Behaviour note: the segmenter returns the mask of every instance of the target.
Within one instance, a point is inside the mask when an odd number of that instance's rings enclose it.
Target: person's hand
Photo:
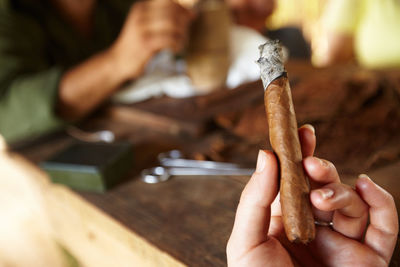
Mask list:
[[[180,51],[187,40],[188,34],[188,28],[193,15],[191,12],[175,2],[171,0],[149,0],[147,1],[139,1],[133,5],[128,15],[123,28],[118,38],[111,49],[113,55],[118,64],[118,71],[124,73],[127,79],[135,78],[141,74],[146,64],[152,56],[161,50],[168,49],[174,52]]]
[[[371,181],[367,176],[361,175],[357,181],[355,190],[348,186],[341,183],[337,171],[332,163],[313,157],[316,142],[314,132],[311,127],[303,127],[298,130],[302,147],[304,167],[310,179],[312,190],[310,195],[316,221],[325,222],[333,222],[333,226],[316,226],[316,239],[307,245],[290,243],[285,236],[282,222],[278,191],[278,171],[277,160],[272,152],[260,151],[256,170],[243,191],[237,211],[233,230],[227,245],[227,257],[229,266],[292,266],[296,264],[303,266],[386,266],[389,262],[397,239],[398,227],[397,214],[394,201],[391,195]],[[368,214],[370,221],[367,227]]]
[[[230,8],[231,9],[237,24],[249,27],[261,32],[265,31],[265,23],[267,18],[272,14],[275,7],[275,0],[227,0],[227,3]]]

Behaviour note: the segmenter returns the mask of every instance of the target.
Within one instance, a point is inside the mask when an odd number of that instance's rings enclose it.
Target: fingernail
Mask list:
[[[306,124],[302,126],[312,131],[315,136],[315,128],[310,124]]]
[[[365,174],[360,174],[358,177],[357,181],[356,182],[356,187],[359,188],[364,189],[368,187],[368,184],[374,183],[373,182],[369,176]]]
[[[328,199],[333,197],[334,193],[335,192],[331,189],[327,188],[324,188],[316,190],[320,195],[323,199]]]
[[[357,177],[360,178],[364,178],[370,180],[372,179],[366,174],[361,174]]]
[[[256,168],[256,172],[262,172],[264,170],[266,163],[266,154],[263,150],[259,150],[257,162]]]

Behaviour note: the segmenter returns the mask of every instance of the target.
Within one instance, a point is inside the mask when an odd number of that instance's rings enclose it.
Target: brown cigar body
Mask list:
[[[265,107],[268,121],[270,140],[271,145],[278,158],[280,169],[280,198],[283,223],[287,238],[292,242],[296,242],[307,243],[313,240],[315,236],[315,228],[313,215],[309,195],[310,188],[308,180],[303,169],[301,148],[298,135],[297,123],[293,104],[289,82],[286,72],[283,66],[283,60],[282,49],[278,41],[269,41],[259,47],[261,56],[258,62],[265,91],[264,96]]]
[[[308,243],[314,239],[315,233],[314,219],[309,198],[309,184],[303,169],[301,148],[298,135],[297,123],[294,110],[288,78],[285,75],[271,82],[265,91],[264,97],[265,105],[269,128],[270,142],[275,153],[277,154],[280,166],[280,198],[284,228],[287,236],[290,241],[294,242]]]

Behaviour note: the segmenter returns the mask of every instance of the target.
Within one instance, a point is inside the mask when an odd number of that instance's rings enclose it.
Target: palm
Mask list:
[[[272,236],[269,240],[252,249],[240,259],[240,263],[239,266],[290,266],[291,258],[286,249],[280,244],[278,240],[273,237]],[[272,262],[271,259],[276,259]]]
[[[308,245],[296,244],[290,243],[287,239],[284,233],[280,217],[276,217],[271,220],[270,229],[276,232],[269,234],[269,238],[264,242],[248,251],[240,260],[240,266],[290,266],[290,262],[303,266],[385,266],[386,264],[383,258],[378,255],[367,246],[354,240],[348,238],[326,227],[318,227],[316,239]]]
[[[282,221],[280,216],[276,216],[271,218],[269,234],[272,238],[278,240],[281,245],[276,247],[276,254],[280,250],[284,249],[287,255],[292,261],[297,263],[302,266],[386,266],[385,260],[367,246],[355,240],[349,238],[333,230],[329,227],[317,227],[316,232],[316,237],[314,241],[307,245],[290,243],[284,233]],[[254,249],[256,250],[271,246],[263,244]]]

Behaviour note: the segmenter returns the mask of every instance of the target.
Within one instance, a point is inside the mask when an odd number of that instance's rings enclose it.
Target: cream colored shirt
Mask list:
[[[323,22],[328,30],[339,33],[350,34],[354,35],[354,47],[357,60],[363,66],[370,68],[383,68],[400,67],[400,0],[332,0],[327,4],[327,8],[323,18]]]

